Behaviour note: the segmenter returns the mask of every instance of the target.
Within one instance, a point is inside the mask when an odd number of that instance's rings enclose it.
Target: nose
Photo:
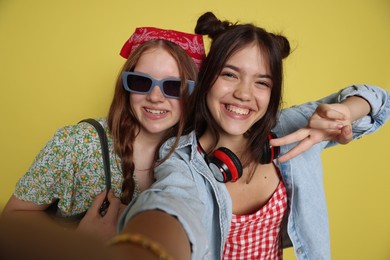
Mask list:
[[[150,102],[163,102],[165,99],[165,97],[162,92],[159,86],[157,85],[155,85],[150,93],[148,93],[147,98]]]
[[[238,99],[242,101],[247,101],[251,100],[252,94],[252,89],[250,83],[246,81],[241,81],[237,86],[234,91],[233,96]]]

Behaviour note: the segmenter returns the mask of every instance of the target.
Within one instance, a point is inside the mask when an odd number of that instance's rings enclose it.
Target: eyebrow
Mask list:
[[[222,68],[229,68],[235,71],[240,72],[241,70],[241,69],[233,65],[229,64],[224,64],[226,65]],[[268,78],[272,80],[272,79],[271,75],[267,74],[262,74],[260,73],[256,75],[257,77],[262,78]]]

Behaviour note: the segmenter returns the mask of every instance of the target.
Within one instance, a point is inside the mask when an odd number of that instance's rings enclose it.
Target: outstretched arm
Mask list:
[[[40,219],[30,219],[30,217],[25,215],[20,215],[10,218],[6,217],[0,218],[0,259],[26,259],[32,257],[38,259],[54,259],[59,257],[63,259],[111,259],[115,260],[132,259],[190,259],[191,252],[189,243],[185,233],[180,224],[175,218],[161,211],[155,211],[147,211],[138,215],[131,220],[124,231],[118,238],[136,234],[138,238],[143,237],[141,243],[135,243],[127,242],[125,238],[110,246],[90,234],[76,232],[72,230],[65,231],[57,226]],[[150,250],[147,245],[153,245],[154,250]],[[159,250],[155,250],[157,243]],[[171,256],[165,258],[161,256]]]
[[[191,259],[191,247],[187,235],[179,221],[173,216],[159,210],[149,210],[141,213],[134,217],[126,226],[123,232],[116,237],[113,241],[112,247],[116,249],[124,255],[131,257],[130,259]],[[141,242],[134,242],[138,240]]]

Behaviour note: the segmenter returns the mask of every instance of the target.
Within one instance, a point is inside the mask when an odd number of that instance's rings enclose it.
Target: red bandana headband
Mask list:
[[[168,30],[151,27],[143,27],[139,28],[136,28],[135,32],[131,36],[125,43],[121,50],[120,55],[127,59],[130,55],[138,46],[147,41],[160,39],[167,40],[176,44],[183,48],[186,52],[193,60],[198,68],[205,57],[205,51],[202,36],[197,34],[190,34],[172,30]]]

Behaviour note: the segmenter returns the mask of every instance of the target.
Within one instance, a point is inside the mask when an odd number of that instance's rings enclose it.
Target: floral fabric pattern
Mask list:
[[[14,195],[21,200],[33,202],[37,204],[49,204],[58,199],[58,207],[62,216],[72,216],[86,211],[89,207],[95,197],[105,189],[105,176],[100,141],[96,129],[91,125],[85,122],[64,127],[57,131],[54,136],[43,148],[38,154],[26,174],[17,183]],[[105,118],[100,118],[96,120],[102,125],[106,132],[108,142],[112,189],[117,197],[121,197],[122,174],[120,157],[114,152],[112,137],[108,129],[107,123]],[[140,193],[137,183],[134,196],[135,197]]]

